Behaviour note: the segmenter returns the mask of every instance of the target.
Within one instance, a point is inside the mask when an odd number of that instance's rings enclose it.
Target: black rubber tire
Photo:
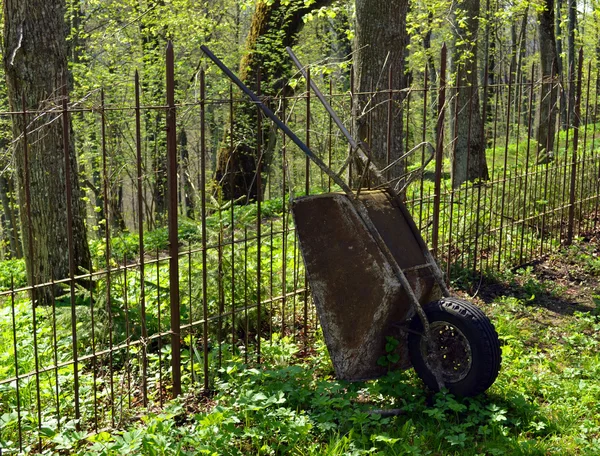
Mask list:
[[[501,351],[498,335],[493,325],[484,313],[470,302],[450,297],[427,304],[424,309],[432,329],[432,336],[442,355],[442,374],[446,388],[453,394],[460,396],[475,396],[487,390],[497,378],[501,363]],[[420,319],[416,315],[411,322],[411,332],[408,337],[408,344],[411,361],[417,373],[429,389],[435,392],[439,389],[434,375],[429,369],[425,360],[428,350],[422,333],[423,329]]]

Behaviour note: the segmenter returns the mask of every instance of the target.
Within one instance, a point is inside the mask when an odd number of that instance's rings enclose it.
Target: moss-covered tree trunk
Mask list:
[[[285,51],[285,46],[292,46],[296,43],[298,34],[304,25],[303,18],[310,11],[330,4],[333,0],[317,0],[311,3],[304,0],[276,0],[268,1],[262,0],[257,3],[252,20],[250,31],[246,41],[246,52],[240,63],[239,76],[242,81],[253,90],[257,90],[257,75],[259,67],[261,72],[261,93],[265,96],[273,96],[285,88],[290,68],[290,60]],[[255,200],[258,196],[255,174],[257,170],[258,161],[257,150],[257,107],[251,103],[240,103],[235,106],[232,137],[224,141],[225,146],[218,152],[215,177],[222,189],[224,199],[235,199],[246,196],[246,201]],[[270,135],[267,126],[263,125],[263,137],[275,141],[276,135]],[[268,154],[262,156],[262,169],[268,169],[270,158]],[[262,150],[271,151],[275,144],[269,144],[268,139]]]
[[[90,256],[85,225],[84,209],[78,176],[76,156],[72,141],[69,145],[69,165],[71,180],[67,182],[60,111],[62,86],[67,74],[67,50],[64,0],[4,0],[4,64],[11,111],[19,112],[25,109],[38,112],[28,116],[27,121],[20,115],[13,115],[13,135],[16,141],[15,160],[23,242],[29,284],[39,284],[69,277],[69,253],[67,235],[68,224],[67,213],[67,184],[72,190],[72,221],[74,260],[77,266],[86,270],[91,268]],[[36,290],[35,296],[39,304],[46,304],[51,300],[52,290],[47,287]],[[23,143],[23,131],[28,130],[28,165],[26,165]],[[30,201],[26,197],[26,184],[29,180]],[[23,93],[25,106],[21,103]]]

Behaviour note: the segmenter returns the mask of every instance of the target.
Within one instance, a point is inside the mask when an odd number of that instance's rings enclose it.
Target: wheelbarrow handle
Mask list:
[[[295,133],[290,128],[286,126],[280,118],[261,101],[259,97],[240,80],[231,70],[204,45],[202,45],[201,49],[207,57],[215,63],[227,76],[234,83],[262,110],[264,114],[272,120],[276,125],[280,129],[326,174],[349,196],[354,200],[354,194],[348,185],[322,161],[319,157],[315,155],[307,145],[299,139]]]
[[[362,182],[363,178],[367,171],[371,172],[380,183],[385,183],[385,179],[377,166],[371,160],[372,155],[369,146],[363,142],[355,140],[343,124],[316,84],[310,79],[310,85],[317,97],[343,134],[347,139],[351,147],[351,150],[355,152],[360,160],[364,163],[365,167],[364,173],[360,180]],[[286,51],[304,78],[308,80],[307,73],[304,67],[292,51],[290,47],[286,47]],[[394,199],[398,197],[398,193],[390,186],[388,190]],[[360,188],[357,193],[360,194]]]
[[[353,137],[339,118],[329,103],[312,79],[310,79],[310,86],[313,90],[321,103],[348,141],[352,149],[357,149],[360,147],[364,148],[366,145],[363,143],[359,144]],[[290,47],[286,47],[286,51],[297,68],[306,80],[308,80],[307,73],[305,68],[298,59]]]

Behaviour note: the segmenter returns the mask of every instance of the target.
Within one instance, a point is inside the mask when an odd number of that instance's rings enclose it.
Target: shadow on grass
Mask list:
[[[454,271],[453,275],[460,278],[454,282],[454,287],[480,299],[489,304],[502,297],[515,297],[527,305],[540,307],[561,315],[569,316],[577,312],[596,312],[596,307],[587,302],[582,302],[580,290],[575,286],[565,289],[565,285],[559,285],[560,274],[554,271],[544,271],[540,273],[531,268],[519,269],[502,277],[490,274],[485,274],[474,277],[470,271]]]

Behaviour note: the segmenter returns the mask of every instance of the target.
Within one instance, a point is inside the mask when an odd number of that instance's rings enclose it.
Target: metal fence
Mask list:
[[[52,113],[54,121],[71,124],[83,182],[87,182],[87,219],[94,270],[32,287],[16,284],[17,269],[4,273],[4,290],[0,292],[0,328],[2,335],[0,358],[0,447],[2,454],[42,451],[60,430],[75,437],[110,426],[119,426],[138,413],[135,407],[158,405],[185,390],[209,390],[220,365],[236,360],[247,364],[261,363],[263,346],[277,333],[288,335],[308,345],[317,325],[289,210],[291,195],[335,190],[329,178],[308,164],[304,156],[281,135],[269,167],[256,175],[259,197],[248,204],[226,202],[213,178],[217,152],[235,121],[235,104],[246,102],[213,67],[202,70],[192,91],[177,92],[173,48],[168,47],[166,62],[166,104],[141,103],[146,86],[136,77],[111,92],[97,91]],[[443,56],[436,84],[425,77],[402,95],[403,139],[406,151],[424,141],[437,145],[435,158],[406,190],[406,202],[417,224],[450,279],[523,265],[596,228],[599,220],[600,157],[597,151],[597,75],[580,63],[576,83],[559,87],[578,87],[574,118],[556,132],[554,159],[541,162],[536,160],[533,126],[544,83],[535,72],[508,77],[507,82],[479,87],[481,98],[490,100],[485,127],[490,179],[452,186],[453,123],[459,114],[451,110],[458,89],[450,85]],[[337,171],[347,162],[348,146],[324,111],[305,91],[284,100],[268,100],[285,120],[330,167]],[[321,78],[331,103],[349,125],[353,94],[339,89],[353,81]],[[32,306],[31,292],[44,288],[55,290],[49,306]],[[158,187],[167,172],[167,219],[160,211]],[[424,152],[409,157],[404,167],[420,167]],[[40,115],[45,113],[0,113],[3,118]],[[19,153],[27,136],[26,130],[11,152]],[[156,157],[168,158],[165,172]],[[562,97],[558,97],[552,109],[560,110]],[[262,134],[260,121],[256,134],[260,145]],[[3,215],[16,221],[14,212]]]

